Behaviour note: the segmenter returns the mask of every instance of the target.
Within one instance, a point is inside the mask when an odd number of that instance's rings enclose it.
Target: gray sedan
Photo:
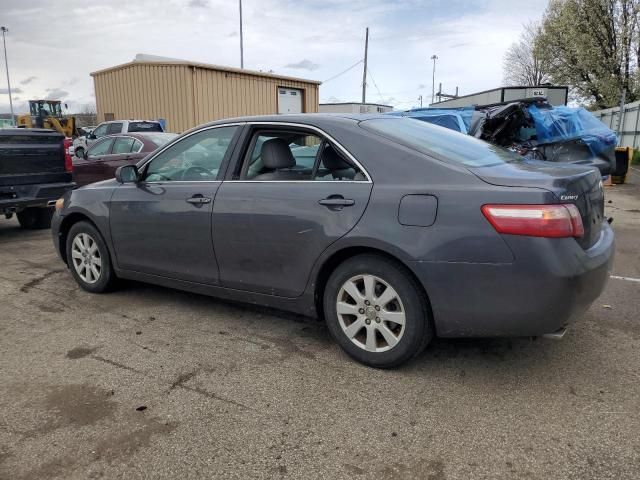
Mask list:
[[[116,178],[73,190],[58,201],[52,229],[55,247],[80,286],[91,292],[105,292],[120,277],[323,317],[336,341],[351,357],[374,367],[394,367],[414,357],[435,337],[562,335],[571,319],[588,307],[603,290],[613,258],[614,237],[603,213],[604,197],[599,171],[585,167],[523,161],[521,157],[476,139],[413,119],[376,116],[291,115],[242,118],[211,123],[191,130],[136,164],[119,168]]]

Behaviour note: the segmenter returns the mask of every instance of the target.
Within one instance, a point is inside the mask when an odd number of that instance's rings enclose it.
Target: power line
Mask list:
[[[360,59],[360,60],[348,68],[341,72],[333,76],[328,79],[323,81],[322,83],[326,83],[346,73],[354,68],[360,64],[363,63],[363,59]]]
[[[378,93],[380,98],[383,102],[384,104],[385,100],[385,99],[380,90],[370,70],[368,69],[367,68],[367,72],[373,83]]]

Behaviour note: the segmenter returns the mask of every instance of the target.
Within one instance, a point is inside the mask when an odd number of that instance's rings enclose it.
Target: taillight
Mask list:
[[[552,204],[548,205],[482,205],[482,212],[487,219],[498,232],[506,234],[556,238],[569,237],[580,237],[584,235],[584,230],[580,214],[576,206],[572,204]]]
[[[73,170],[73,165],[72,158],[70,152],[70,148],[72,145],[72,139],[68,138],[64,138],[64,145],[65,167],[65,171],[70,172],[74,171]]]

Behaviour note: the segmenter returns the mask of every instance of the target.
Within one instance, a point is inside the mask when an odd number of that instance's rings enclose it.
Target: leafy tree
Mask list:
[[[618,105],[622,91],[626,89],[626,101],[640,100],[640,75],[639,71],[640,51],[640,0],[551,0],[544,15],[541,31],[535,41],[535,49],[547,66],[550,79],[555,83],[570,85],[576,97],[595,108],[605,108]]]
[[[537,39],[541,34],[541,24],[533,22],[524,25],[524,30],[521,34],[518,42],[513,43],[509,48],[505,54],[503,64],[504,79],[505,85],[512,85],[535,86],[548,82],[547,66],[536,46]]]

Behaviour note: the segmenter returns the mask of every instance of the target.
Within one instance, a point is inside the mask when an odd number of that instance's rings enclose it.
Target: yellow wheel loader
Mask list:
[[[58,100],[29,100],[30,114],[22,115],[18,117],[18,127],[27,128],[42,128],[54,130],[68,137],[74,137],[76,134],[75,117],[62,115],[62,103]]]

